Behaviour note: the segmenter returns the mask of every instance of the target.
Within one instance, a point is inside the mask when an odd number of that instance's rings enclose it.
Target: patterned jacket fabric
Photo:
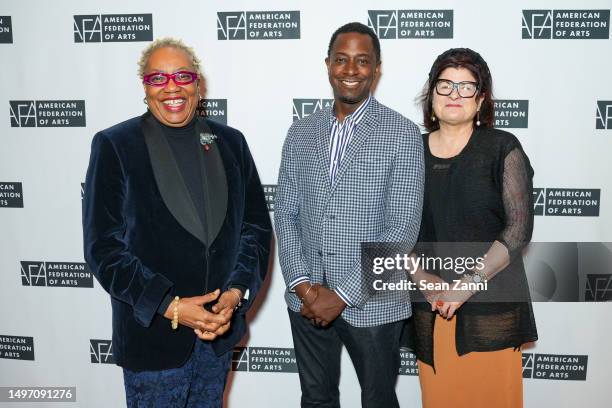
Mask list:
[[[280,264],[287,287],[305,278],[340,292],[351,303],[341,314],[348,323],[356,327],[370,327],[405,319],[412,313],[408,291],[378,292],[372,290],[369,276],[362,276],[360,246],[361,242],[401,242],[411,249],[417,240],[421,218],[424,178],[424,163],[422,138],[416,125],[398,113],[384,106],[372,98],[365,114],[348,145],[334,181],[330,183],[329,168],[329,154],[332,108],[323,109],[294,123],[290,128],[283,149],[275,205],[275,226],[278,239]],[[289,309],[299,312],[301,304],[295,293],[287,289],[285,296]],[[386,278],[393,281],[401,280],[400,271]]]

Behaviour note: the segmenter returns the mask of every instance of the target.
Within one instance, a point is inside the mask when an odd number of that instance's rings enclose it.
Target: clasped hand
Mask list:
[[[179,324],[192,328],[198,337],[203,340],[211,341],[227,332],[231,324],[231,320],[234,310],[241,300],[241,293],[236,289],[230,289],[222,293],[217,288],[215,291],[199,296],[185,298],[181,298],[179,304]],[[172,302],[164,315],[168,319],[172,320],[174,309],[174,302]],[[203,307],[206,305],[218,299],[218,302],[208,311]]]
[[[454,316],[456,312],[473,294],[473,293],[467,290],[434,290],[422,289],[421,291],[425,297],[428,303],[430,303],[432,312],[437,312],[443,317],[449,320]],[[423,272],[420,276],[420,279],[424,280],[426,283],[440,286],[446,282],[438,276],[430,273]]]
[[[442,291],[434,295],[427,300],[431,302],[432,311],[436,311],[443,317],[449,320],[454,316],[456,312],[473,294],[470,290],[447,290],[446,291]]]
[[[316,325],[324,327],[328,325],[340,315],[346,306],[346,303],[333,291],[318,284],[312,286],[308,283],[302,283],[296,287],[296,292],[299,298],[302,299],[302,306],[300,311],[302,315]]]

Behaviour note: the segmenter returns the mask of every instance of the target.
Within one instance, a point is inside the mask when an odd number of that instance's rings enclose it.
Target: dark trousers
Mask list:
[[[302,392],[301,403],[302,408],[318,407],[323,408],[340,408],[339,395],[339,386],[342,344],[346,347],[354,366],[361,388],[361,403],[363,408],[399,408],[395,387],[400,364],[399,341],[403,325],[403,321],[372,327],[353,327],[339,317],[329,326],[325,328],[316,327],[298,313],[289,310],[289,315]]]

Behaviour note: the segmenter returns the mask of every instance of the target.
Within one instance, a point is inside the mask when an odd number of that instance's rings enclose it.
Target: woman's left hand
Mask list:
[[[211,340],[226,333],[229,329],[231,325],[231,319],[235,310],[241,302],[242,297],[242,293],[239,289],[231,288],[221,294],[217,303],[212,308],[212,312],[226,318],[227,322],[219,327],[218,329],[213,332],[206,331],[203,326],[195,331],[199,338],[206,340]]]
[[[218,314],[227,309],[231,312],[230,316],[236,308],[240,303],[242,298],[242,292],[238,289],[234,288],[230,288],[221,294],[217,303],[212,307],[212,311]]]
[[[432,304],[441,316],[449,320],[454,316],[456,312],[473,294],[473,292],[466,290],[447,290],[436,295],[433,303]]]

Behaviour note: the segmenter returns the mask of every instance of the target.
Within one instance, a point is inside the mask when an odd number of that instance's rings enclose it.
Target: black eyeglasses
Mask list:
[[[448,80],[442,79],[438,79],[436,82],[435,89],[437,94],[443,96],[448,96],[456,89],[460,97],[465,98],[470,98],[475,95],[479,88],[478,84],[475,82],[467,81],[463,81],[458,83]]]

